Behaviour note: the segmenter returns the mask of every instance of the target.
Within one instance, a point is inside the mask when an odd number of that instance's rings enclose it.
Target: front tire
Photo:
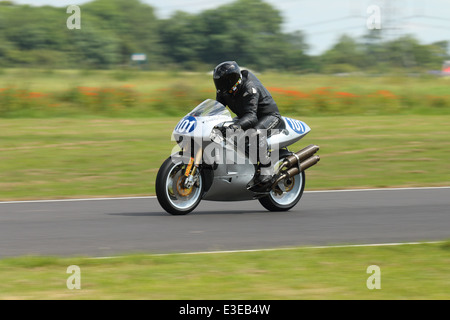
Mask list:
[[[176,158],[170,157],[162,164],[157,175],[155,186],[158,202],[165,211],[173,215],[185,215],[191,212],[197,207],[201,200],[203,192],[203,180],[199,170],[197,170],[195,175],[196,181],[190,189],[184,187],[184,175],[187,161],[183,161],[181,157]]]
[[[303,194],[304,189],[305,185],[305,175],[304,170],[298,174],[292,178],[292,180],[290,184],[284,186],[288,191],[280,195],[277,194],[273,191],[270,192],[268,196],[258,199],[263,207],[270,211],[278,212],[283,211],[287,211],[293,208],[300,200]],[[274,167],[281,165],[282,161],[281,159]],[[283,181],[279,183],[284,183]]]

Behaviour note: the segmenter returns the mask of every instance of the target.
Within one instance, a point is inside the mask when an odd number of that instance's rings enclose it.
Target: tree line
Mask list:
[[[448,42],[444,41],[423,45],[414,37],[409,35],[387,41],[382,38],[382,30],[370,30],[363,38],[356,39],[344,34],[323,54],[314,56],[308,54],[307,36],[301,30],[288,33],[282,30],[283,19],[280,12],[269,4],[261,0],[240,0],[196,14],[177,11],[168,19],[158,19],[154,8],[137,0],[95,0],[81,6],[81,29],[68,29],[66,23],[68,16],[65,9],[48,6],[35,7],[15,4],[10,1],[0,1],[0,67],[92,68],[103,69],[131,66],[130,56],[134,53],[144,53],[147,57],[145,68],[152,70],[167,69],[208,70],[219,62],[232,59],[247,67],[262,70],[270,69],[306,73],[335,73],[360,71],[371,72],[384,72],[392,70],[415,70],[419,71],[440,69],[443,61],[449,59]]]

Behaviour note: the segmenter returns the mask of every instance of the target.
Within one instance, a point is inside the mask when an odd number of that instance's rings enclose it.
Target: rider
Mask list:
[[[281,125],[282,121],[277,105],[271,95],[254,74],[247,70],[241,70],[236,61],[226,61],[216,66],[213,73],[213,78],[217,91],[216,100],[229,108],[238,116],[233,119],[233,124],[227,128],[234,130],[247,130],[252,128],[258,130],[266,129],[268,133],[272,129],[276,129]],[[268,157],[267,136],[265,138],[260,135],[259,143],[259,147],[264,150],[263,154],[266,159],[259,159],[260,164],[259,168],[266,168],[272,166]],[[271,175],[260,173],[255,179],[255,184],[264,184],[271,180]]]

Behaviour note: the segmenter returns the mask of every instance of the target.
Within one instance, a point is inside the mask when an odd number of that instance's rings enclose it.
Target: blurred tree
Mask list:
[[[159,32],[163,55],[167,60],[188,68],[194,62],[199,62],[200,57],[200,52],[205,48],[206,44],[202,22],[196,15],[192,15],[178,10],[170,19],[162,20],[159,25]]]
[[[331,68],[332,72],[347,72],[356,70],[365,66],[367,62],[363,48],[363,46],[350,36],[346,35],[342,35],[338,40],[336,44],[330,49],[325,52],[322,56],[322,63],[326,66],[334,65],[341,66],[342,70]]]
[[[82,6],[82,13],[83,17],[87,14],[97,17],[98,19],[95,24],[96,29],[101,29],[116,37],[120,56],[119,62],[122,64],[128,64],[132,53],[145,53],[154,66],[158,65],[161,54],[159,47],[158,22],[152,7],[137,0],[96,0]],[[82,24],[82,30],[86,23],[83,18]]]
[[[160,32],[164,55],[176,63],[184,65],[189,61],[201,61],[210,65],[214,65],[226,60],[236,60],[242,65],[259,69],[288,69],[293,67],[298,68],[302,65],[301,60],[305,58],[304,50],[308,47],[305,43],[303,33],[299,32],[285,35],[281,32],[282,18],[280,12],[262,0],[240,0],[194,15],[181,12],[177,12],[170,18],[160,22]]]
[[[368,71],[372,71],[380,72],[383,67],[387,64],[385,60],[383,44],[383,29],[373,29],[368,31],[368,33],[362,37],[362,43],[361,43],[364,48],[365,60],[365,65],[363,70]]]
[[[8,6],[3,5],[0,8],[0,33],[3,39],[0,51],[0,55],[3,59],[2,64],[13,64],[38,65],[42,66],[42,61],[46,61],[50,65],[56,65],[63,61],[60,52],[65,50],[68,44],[68,40],[64,33],[65,23],[64,17],[58,9],[50,7]],[[46,54],[42,54],[45,50]]]
[[[282,18],[280,12],[265,2],[260,0],[239,0],[229,4],[225,5],[213,10],[209,10],[200,14],[199,19],[203,20],[205,29],[203,33],[207,41],[206,49],[201,53],[201,59],[212,64],[216,64],[222,61],[229,60],[235,60],[250,67],[263,69],[275,65],[271,60],[272,54],[272,49],[276,48],[275,45],[281,42],[276,38],[282,36],[281,28],[282,22]]]
[[[100,29],[92,28],[83,26],[81,30],[77,30],[69,35],[70,36],[72,49],[67,54],[70,64],[82,67],[96,68],[101,69],[116,65],[121,61],[119,43],[114,34]]]

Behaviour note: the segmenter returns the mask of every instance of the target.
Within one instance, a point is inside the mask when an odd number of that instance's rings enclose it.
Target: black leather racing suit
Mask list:
[[[224,105],[229,107],[231,111],[237,115],[235,122],[240,125],[243,130],[246,130],[251,128],[260,129],[274,129],[281,121],[281,117],[277,106],[271,95],[254,74],[247,70],[242,70],[242,75],[243,81],[234,94],[225,93],[216,95],[216,100]]]
[[[230,93],[217,94],[216,100],[224,105],[229,107],[231,111],[238,116],[233,120],[237,124],[244,130],[252,128],[257,129],[267,129],[270,136],[270,130],[279,127],[282,121],[277,105],[271,95],[254,74],[247,70],[242,70],[242,82],[235,93],[229,94]],[[265,138],[260,141],[260,148],[265,148],[267,151],[267,142]],[[260,159],[261,162],[268,165],[268,158],[264,159]]]

